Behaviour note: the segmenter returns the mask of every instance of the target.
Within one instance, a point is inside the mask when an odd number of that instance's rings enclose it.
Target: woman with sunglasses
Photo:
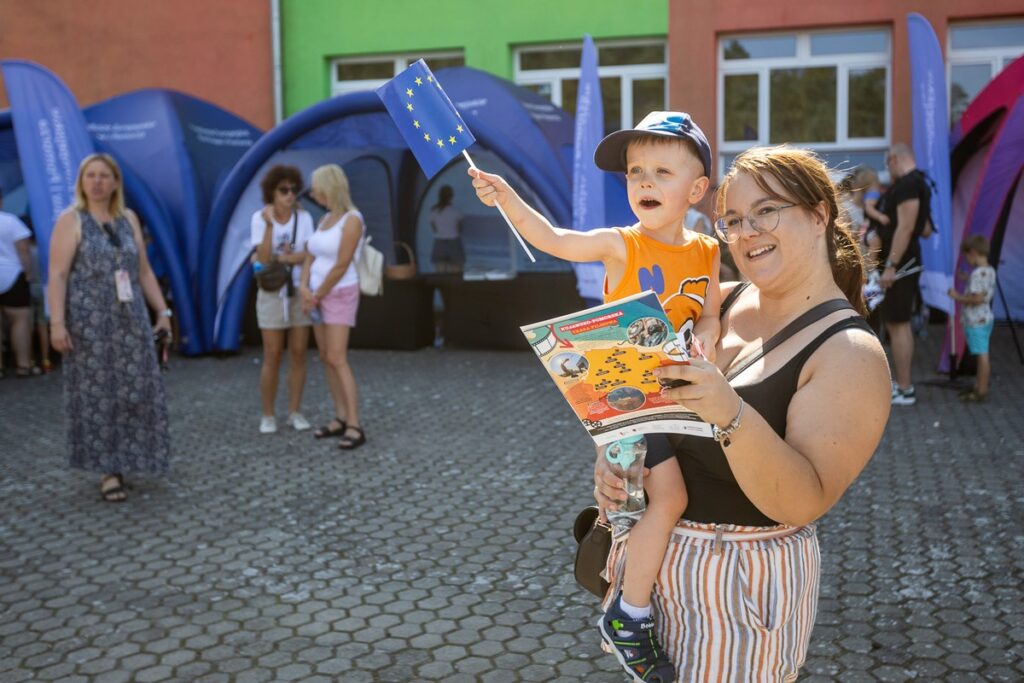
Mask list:
[[[136,214],[125,207],[122,174],[116,162],[106,154],[94,154],[83,159],[76,178],[74,204],[60,215],[51,234],[48,288],[51,344],[63,357],[65,413],[71,467],[101,473],[100,491],[104,502],[123,502],[126,498],[124,474],[163,474],[169,466],[169,432],[164,387],[153,344],[154,335],[164,331],[170,334],[170,312],[147,258],[141,228]],[[157,319],[151,328],[147,302]]]
[[[682,436],[675,439],[676,453],[690,496],[660,571],[655,598],[658,631],[683,681],[795,681],[805,660],[817,608],[820,560],[815,524],[842,496],[870,459],[881,438],[890,411],[890,381],[885,354],[864,319],[862,255],[837,202],[838,193],[823,163],[811,152],[784,147],[751,149],[737,157],[718,191],[716,230],[749,283],[722,285],[721,330],[714,363],[701,359],[657,370],[660,377],[687,381],[687,385],[663,390],[663,394],[692,410],[713,427],[714,438]],[[603,509],[626,499],[621,482],[599,457],[595,466],[595,496]],[[624,545],[613,545],[609,566],[614,587]]]
[[[302,397],[306,376],[306,358],[311,320],[303,309],[298,294],[300,273],[305,254],[305,245],[314,230],[311,214],[299,207],[298,196],[303,186],[302,176],[297,167],[279,164],[271,167],[262,178],[260,185],[265,206],[253,214],[251,221],[251,244],[255,249],[253,260],[265,268],[276,262],[291,270],[286,281],[278,290],[270,291],[260,286],[257,296],[257,319],[262,338],[263,358],[260,375],[260,390],[262,405],[259,433],[268,434],[277,432],[275,405],[281,363],[287,340],[288,356],[288,424],[297,431],[307,430],[311,426],[300,411]]]

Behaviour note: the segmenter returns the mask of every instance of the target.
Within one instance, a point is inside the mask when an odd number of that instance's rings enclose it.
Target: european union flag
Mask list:
[[[421,58],[390,81],[376,90],[378,95],[427,177],[431,178],[449,162],[472,144],[476,140],[426,64]]]

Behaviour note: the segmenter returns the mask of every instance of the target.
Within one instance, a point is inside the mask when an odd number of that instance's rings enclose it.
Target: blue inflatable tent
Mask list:
[[[364,215],[369,235],[391,262],[395,259],[394,241],[412,243],[422,271],[428,272],[431,239],[425,216],[443,183],[455,188],[456,202],[466,215],[463,238],[469,240],[467,268],[477,267],[482,271],[571,271],[569,265],[539,253],[536,265],[526,262],[497,212],[480,205],[473,196],[464,161],[457,160],[428,183],[374,92],[359,92],[326,100],[290,117],[261,138],[234,167],[218,193],[200,247],[199,273],[200,313],[210,350],[237,351],[251,280],[249,263],[251,215],[260,208],[259,178],[274,163],[290,163],[300,168],[306,177],[316,166],[330,162],[342,164],[349,176],[353,199]],[[571,182],[574,127],[572,117],[543,97],[485,72],[466,67],[441,70],[437,76],[479,142],[468,150],[479,167],[501,173],[557,225],[571,226]],[[607,175],[608,216],[614,224],[633,222],[621,177]]]
[[[175,91],[148,89],[120,95],[88,107],[83,112],[90,134],[97,149],[112,154],[123,168],[127,202],[136,210],[153,241],[149,254],[158,275],[167,278],[179,322],[183,354],[196,355],[209,350],[198,319],[197,290],[200,244],[214,195],[228,172],[260,135],[260,131],[240,118],[205,101]],[[9,111],[0,111],[0,185],[5,191],[5,210],[22,215],[27,213],[27,198]]]

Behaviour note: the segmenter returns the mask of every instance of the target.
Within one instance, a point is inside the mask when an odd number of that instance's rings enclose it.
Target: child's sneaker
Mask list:
[[[907,389],[903,389],[897,386],[894,386],[891,400],[891,404],[897,406],[911,406],[916,404],[916,392],[913,386]]]
[[[607,651],[613,653],[625,671],[638,683],[673,683],[676,679],[676,672],[674,666],[667,657],[655,633],[653,617],[637,620],[630,618],[622,609],[620,605],[621,595],[614,602],[597,623]]]

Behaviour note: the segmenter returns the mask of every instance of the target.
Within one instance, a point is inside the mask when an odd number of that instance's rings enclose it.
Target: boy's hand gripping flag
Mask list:
[[[460,153],[467,159],[471,168],[476,168],[466,150],[475,140],[473,135],[425,62],[420,59],[375,91],[427,177],[431,178]],[[500,205],[496,205],[532,262],[536,260]]]

